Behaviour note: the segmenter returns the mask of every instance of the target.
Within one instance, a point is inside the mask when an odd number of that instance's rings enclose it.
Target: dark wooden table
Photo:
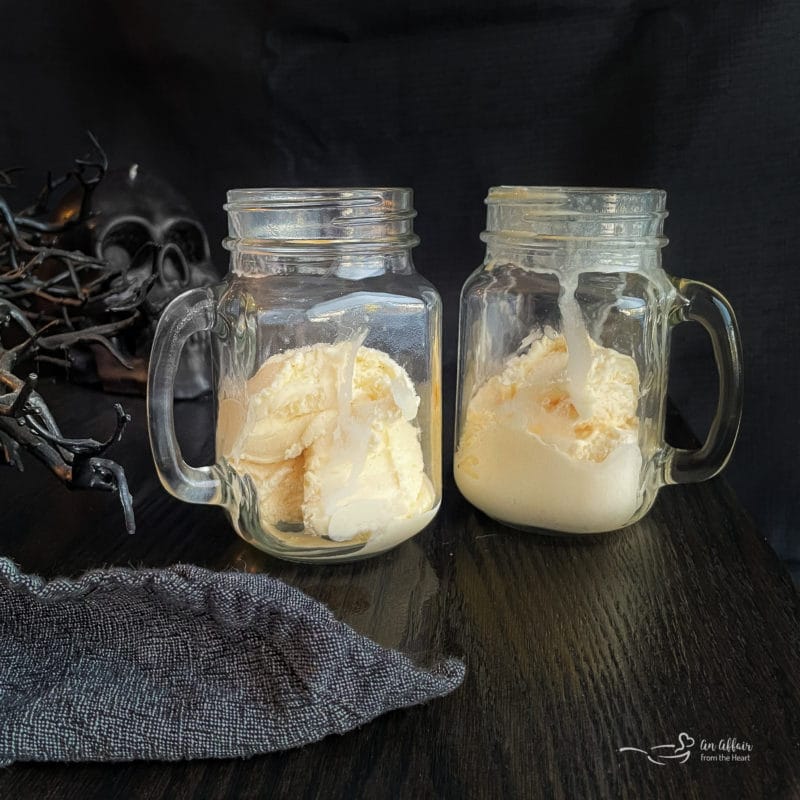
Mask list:
[[[388,554],[351,565],[314,567],[278,562],[238,540],[219,509],[182,505],[162,491],[150,462],[142,400],[124,400],[135,419],[116,455],[126,466],[136,501],[138,534],[127,537],[113,496],[69,493],[28,458],[26,473],[0,470],[1,553],[15,559],[23,569],[51,577],[105,565],[168,565],[182,560],[206,566],[270,572],[322,600],[356,629],[427,664],[445,654],[464,658],[468,671],[463,688],[426,706],[390,714],[354,732],[289,752],[240,761],[98,765],[18,764],[0,772],[0,798],[188,798],[192,797],[395,798],[588,798],[800,798],[800,606],[788,576],[721,479],[699,486],[665,488],[648,519],[592,544],[567,543],[503,528],[469,506],[458,494],[445,464],[446,489],[441,515],[427,531]],[[87,422],[103,412],[111,425],[110,398],[92,391],[44,383],[43,390],[67,433],[86,434]],[[182,404],[177,416],[186,453],[199,461],[211,446],[209,401]],[[695,741],[688,763],[653,764],[643,754],[618,750],[676,743],[683,732]],[[731,738],[751,745],[747,761],[703,760]]]

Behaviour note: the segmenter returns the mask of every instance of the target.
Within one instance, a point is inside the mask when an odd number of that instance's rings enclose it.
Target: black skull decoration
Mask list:
[[[84,196],[81,190],[70,191],[54,209],[55,218],[66,225],[57,240],[58,246],[92,255],[123,271],[129,283],[142,288],[145,297],[138,308],[142,317],[140,325],[116,335],[114,342],[134,367],[127,370],[100,346],[72,354],[72,372],[78,380],[101,383],[105,390],[143,394],[146,386],[147,362],[158,317],[170,300],[187,289],[216,283],[218,278],[210,259],[208,239],[202,226],[185,199],[166,182],[131,165],[128,169],[108,172],[90,196],[90,213],[72,225],[68,224],[71,219],[79,220]],[[210,380],[205,339],[194,336],[187,344],[175,384],[175,396],[183,398],[195,397],[209,390]]]

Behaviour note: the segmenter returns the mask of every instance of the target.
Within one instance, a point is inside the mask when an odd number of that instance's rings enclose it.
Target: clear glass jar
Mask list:
[[[171,493],[188,502],[223,505],[241,538],[273,555],[296,561],[345,561],[378,554],[417,534],[434,518],[441,500],[441,411],[440,354],[441,301],[434,287],[414,270],[410,250],[419,242],[413,231],[412,191],[400,188],[357,189],[247,189],[228,192],[230,272],[219,286],[188,291],[170,304],[159,322],[151,358],[148,391],[149,431],[160,480]],[[217,401],[215,465],[197,468],[185,465],[173,432],[172,388],[180,352],[189,335],[210,330]]]
[[[466,280],[461,301],[455,467],[457,487],[473,505],[511,527],[574,533],[597,533],[622,528],[641,518],[651,508],[661,485],[710,479],[724,467],[734,446],[741,414],[742,384],[739,334],[732,309],[721,293],[699,282],[669,277],[661,267],[666,194],[658,190],[579,189],[536,187],[496,187],[489,190],[485,263]],[[685,320],[699,321],[711,336],[721,382],[716,415],[704,447],[696,451],[677,450],[664,443],[664,426],[671,327]]]

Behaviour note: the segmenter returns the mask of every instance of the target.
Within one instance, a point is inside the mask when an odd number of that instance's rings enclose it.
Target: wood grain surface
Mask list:
[[[113,496],[69,493],[28,459],[26,473],[0,471],[1,551],[27,570],[51,577],[105,565],[166,565],[182,561],[210,567],[270,572],[325,602],[345,621],[382,644],[402,649],[423,664],[451,654],[465,659],[468,677],[460,690],[426,706],[390,714],[354,732],[300,749],[241,761],[69,765],[21,763],[0,771],[0,798],[365,798],[785,798],[800,797],[800,606],[788,576],[723,481],[664,489],[649,517],[625,531],[581,542],[519,533],[494,523],[459,497],[445,464],[445,496],[440,516],[425,532],[386,555],[345,566],[301,566],[277,561],[238,540],[219,509],[184,505],[162,491],[149,458],[142,400],[124,400],[135,420],[115,455],[125,464],[136,501],[138,534],[127,537]],[[46,381],[42,387],[68,434],[85,430],[88,418],[111,422],[111,397]],[[198,464],[211,449],[210,402],[182,403],[176,416],[187,456]],[[618,749],[677,743],[681,731],[696,740],[688,763],[653,764],[642,754]],[[700,743],[732,739],[752,744],[748,762],[701,761]]]

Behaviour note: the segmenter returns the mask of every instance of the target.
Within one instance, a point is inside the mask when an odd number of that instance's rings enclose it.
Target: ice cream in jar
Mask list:
[[[454,463],[456,482],[465,497],[492,516],[514,525],[529,526],[535,520],[536,527],[577,532],[591,532],[621,528],[634,514],[641,501],[639,485],[642,459],[638,443],[638,405],[639,375],[635,360],[612,349],[598,345],[580,330],[570,337],[552,332],[525,344],[521,352],[509,358],[500,372],[483,383],[469,402]]]
[[[441,501],[441,300],[435,287],[415,270],[411,251],[420,242],[414,231],[413,191],[407,187],[235,188],[227,194],[229,272],[218,285],[185,291],[164,310],[156,332],[148,379],[148,425],[155,466],[162,485],[182,501],[223,507],[239,537],[273,556],[303,563],[338,563],[377,555],[418,534],[434,519]],[[214,462],[196,466],[185,462],[175,430],[174,384],[183,345],[196,335],[206,335],[216,409]]]
[[[425,470],[417,417],[420,399],[406,370],[386,353],[363,345],[365,331],[346,341],[293,348],[269,357],[249,381],[242,401],[222,395],[218,425],[218,451],[240,475],[248,476],[256,489],[261,526],[280,538],[292,533],[344,542],[357,540],[385,546],[406,539],[430,523],[438,507],[431,481]]]
[[[738,331],[732,309],[721,293],[703,283],[670,277],[660,266],[667,195],[661,190],[502,186],[489,190],[486,229],[481,236],[487,246],[484,264],[467,279],[461,295],[458,387],[454,474],[460,491],[473,505],[501,522],[527,530],[581,534],[614,531],[637,521],[649,510],[663,485],[709,479],[724,468],[735,442],[741,411],[741,360]],[[713,340],[720,387],[717,415],[705,446],[695,451],[675,449],[663,440],[671,329],[686,319],[701,322]]]

